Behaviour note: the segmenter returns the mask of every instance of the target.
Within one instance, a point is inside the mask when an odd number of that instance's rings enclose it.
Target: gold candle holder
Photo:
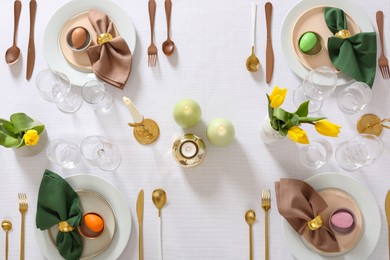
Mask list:
[[[380,136],[382,132],[383,128],[385,128],[390,129],[390,126],[384,124],[382,123],[390,122],[390,118],[380,119],[377,115],[371,114],[366,114],[362,116],[361,116],[357,122],[357,129],[358,133],[372,134],[373,135]]]
[[[143,119],[140,123],[128,123],[129,127],[133,127],[133,134],[135,138],[139,143],[144,144],[150,144],[156,141],[159,136],[160,131],[158,125],[154,120],[146,118],[147,119]]]
[[[186,134],[179,138],[174,142],[172,150],[174,158],[181,166],[186,167],[193,167],[199,164],[204,160],[206,153],[206,148],[205,144],[201,138],[195,135],[191,134]]]

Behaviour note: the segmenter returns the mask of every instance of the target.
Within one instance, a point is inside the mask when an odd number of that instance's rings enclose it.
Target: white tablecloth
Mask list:
[[[29,23],[28,1],[24,0],[18,36],[21,58],[17,64],[9,67],[4,60],[0,63],[0,118],[8,118],[12,113],[22,111],[46,124],[49,140],[63,138],[79,143],[85,137],[91,135],[104,135],[120,148],[124,161],[114,173],[104,172],[83,161],[73,170],[65,170],[49,162],[44,152],[34,157],[17,157],[12,150],[0,147],[1,182],[0,197],[0,219],[12,219],[14,226],[10,234],[10,259],[19,259],[20,221],[17,192],[26,192],[30,205],[26,220],[26,259],[44,259],[34,235],[37,192],[45,167],[65,176],[81,173],[93,174],[104,178],[117,187],[125,196],[132,215],[132,231],[129,242],[120,259],[138,259],[138,232],[135,207],[138,190],[145,189],[144,242],[145,259],[157,259],[158,225],[157,211],[151,200],[151,192],[160,186],[167,191],[168,202],[163,211],[163,236],[164,258],[177,260],[248,259],[248,226],[243,218],[246,210],[252,208],[257,212],[257,221],[254,225],[254,258],[261,259],[264,255],[264,215],[261,206],[261,188],[271,188],[272,206],[270,213],[270,258],[275,259],[293,259],[282,233],[281,218],[277,210],[273,183],[283,176],[304,179],[321,172],[338,172],[355,178],[372,192],[380,208],[382,224],[381,238],[370,259],[387,259],[388,252],[384,199],[389,186],[390,131],[385,130],[381,137],[386,145],[383,156],[373,165],[354,172],[347,172],[341,169],[333,156],[329,164],[318,170],[307,169],[298,161],[298,145],[286,140],[269,147],[262,142],[259,132],[263,119],[267,114],[267,100],[265,94],[270,92],[275,85],[289,89],[283,108],[293,111],[292,92],[301,80],[289,68],[281,51],[280,32],[284,17],[297,1],[274,1],[272,28],[275,58],[275,70],[272,82],[269,86],[265,83],[265,25],[264,2],[258,2],[258,19],[256,37],[256,52],[262,64],[262,72],[251,74],[245,69],[245,61],[251,50],[251,1],[218,0],[212,1],[173,1],[172,22],[172,38],[176,44],[175,54],[169,58],[162,54],[161,45],[166,38],[164,1],[157,0],[155,37],[159,52],[157,68],[147,67],[147,49],[150,39],[149,19],[146,1],[131,0],[127,1],[113,0],[131,16],[137,32],[137,41],[131,76],[124,90],[109,88],[115,99],[114,108],[107,114],[96,113],[85,104],[76,114],[64,114],[40,97],[35,86],[35,78],[38,72],[47,67],[43,55],[43,37],[46,26],[53,13],[64,1],[39,1],[36,23],[36,62],[32,80],[26,81],[25,77]],[[336,93],[326,101],[320,114],[343,126],[340,138],[327,138],[335,150],[339,143],[356,134],[355,124],[358,118],[365,113],[374,113],[382,117],[390,117],[390,80],[384,81],[378,69],[373,90],[373,99],[364,111],[352,116],[341,113],[336,104]],[[180,167],[173,159],[171,149],[175,138],[189,132],[204,138],[207,148],[207,157],[201,165],[188,169]],[[124,95],[130,97],[145,116],[156,120],[160,126],[161,134],[156,144],[144,146],[137,143],[127,122],[131,122],[131,116],[121,100]],[[172,115],[173,105],[182,98],[192,98],[200,104],[203,113],[201,124],[183,131],[175,122]],[[217,117],[226,117],[235,125],[236,135],[234,143],[225,148],[214,147],[208,141],[205,133],[208,122]],[[375,12],[380,9],[385,11],[385,43],[390,56],[390,2],[386,0],[365,1],[359,0],[354,3],[364,10],[376,31]],[[0,21],[3,29],[0,49],[3,54],[12,43],[13,19],[13,1],[2,2]],[[308,130],[310,140],[321,136],[315,132]],[[0,235],[3,260],[5,232]]]

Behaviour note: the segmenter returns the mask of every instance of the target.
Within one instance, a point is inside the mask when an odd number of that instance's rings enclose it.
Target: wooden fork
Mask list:
[[[384,43],[383,26],[384,22],[383,13],[382,11],[378,11],[376,14],[376,20],[378,28],[380,38],[381,46],[381,54],[378,60],[378,64],[382,74],[383,78],[386,79],[390,78],[389,66],[388,65],[388,60],[384,54]]]
[[[28,204],[27,197],[25,193],[18,193],[19,209],[19,210],[21,214],[21,231],[20,250],[20,260],[24,260],[24,250],[25,232],[25,215],[28,209]]]
[[[153,67],[156,65],[157,59],[157,48],[155,44],[153,39],[154,37],[154,25],[156,9],[156,4],[155,0],[149,0],[148,4],[149,10],[150,25],[151,33],[151,43],[149,47],[148,48],[148,66]]]
[[[268,212],[271,206],[270,190],[268,189],[262,189],[262,208],[264,209],[265,213],[265,260],[268,260],[269,258],[269,243],[268,238],[269,224],[268,226],[269,220],[269,216]]]

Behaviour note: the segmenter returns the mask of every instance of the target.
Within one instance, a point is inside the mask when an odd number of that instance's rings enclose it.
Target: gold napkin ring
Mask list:
[[[59,230],[62,232],[71,232],[75,229],[66,222],[68,221],[60,221],[62,222],[58,223]]]
[[[310,230],[316,230],[322,226],[323,222],[322,217],[318,214],[315,218],[307,222],[307,224]]]
[[[351,36],[351,34],[348,30],[344,29],[342,30],[341,30],[335,34],[336,37],[345,39],[346,38],[347,38]]]
[[[113,38],[113,36],[109,33],[101,33],[103,34],[98,35],[97,40],[98,45],[101,45],[111,41]]]

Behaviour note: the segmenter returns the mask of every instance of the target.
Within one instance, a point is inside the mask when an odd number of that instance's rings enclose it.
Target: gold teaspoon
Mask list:
[[[256,19],[257,5],[254,3],[253,2],[252,9],[252,28],[253,32],[252,37],[252,51],[251,55],[247,58],[246,63],[246,67],[248,71],[252,72],[256,72],[259,70],[260,64],[259,60],[256,56],[254,51],[255,49],[255,39],[256,23]]]
[[[256,220],[256,215],[254,211],[252,210],[248,210],[245,215],[245,219],[249,226],[249,240],[250,260],[253,260],[253,256],[252,241],[252,225]]]
[[[162,260],[163,259],[162,246],[162,227],[161,214],[161,210],[164,206],[165,205],[167,200],[167,196],[164,190],[159,188],[160,189],[155,189],[152,194],[152,200],[157,209],[158,209],[159,223],[160,229],[159,227],[160,232],[159,243],[159,249],[158,260]]]
[[[5,250],[5,254],[6,258],[4,259],[8,260],[8,231],[12,229],[12,225],[11,221],[7,220],[3,220],[5,221],[2,221],[2,227],[3,229],[6,233],[6,239]]]

